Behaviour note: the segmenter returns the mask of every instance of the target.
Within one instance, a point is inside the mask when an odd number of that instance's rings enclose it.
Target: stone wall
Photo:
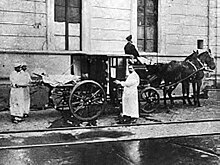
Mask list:
[[[204,40],[204,50],[208,48],[212,49],[213,55],[217,56],[219,49],[219,33],[218,26],[220,17],[218,12],[220,4],[215,0],[194,0],[192,1],[170,0],[159,1],[158,14],[158,54],[161,56],[160,61],[170,60],[170,56],[173,56],[173,60],[190,54],[192,51],[197,49],[197,40]],[[132,33],[134,44],[137,43],[136,37],[137,31],[137,0],[82,0],[82,25],[74,24],[69,24],[70,40],[70,50],[80,50],[81,46],[82,51],[98,53],[115,53],[124,54],[123,48],[126,42],[125,37]],[[0,38],[3,42],[0,46],[1,49],[30,50],[56,50],[60,51],[65,49],[64,38],[64,34],[65,28],[63,23],[54,22],[54,0],[28,0],[2,0],[0,3],[1,14],[0,21]],[[144,52],[140,53],[145,55],[150,53]],[[157,56],[157,53],[153,53],[153,57]],[[80,34],[80,25],[81,27],[82,34]],[[218,74],[220,71],[218,67]],[[79,63],[76,58],[77,63]]]
[[[188,0],[184,1],[180,0],[165,0],[159,1],[158,14],[158,53],[151,53],[155,62],[159,60],[159,62],[168,61],[172,59],[182,59],[187,55],[191,54],[192,51],[197,49],[197,40],[204,40],[204,49],[211,48],[214,56],[218,57],[220,48],[219,42],[220,34],[219,26],[220,22],[220,17],[219,13],[220,5],[217,0]],[[132,33],[134,44],[137,44],[137,0],[82,0],[82,16],[81,35],[80,33],[80,24],[69,24],[71,38],[70,39],[70,50],[81,50],[90,53],[100,53],[123,54],[123,48],[126,42],[125,37]],[[57,51],[64,50],[64,23],[54,23],[54,0],[1,0],[0,5],[0,38],[1,40],[0,49],[6,50],[10,49],[15,50],[22,50],[26,51],[35,50],[53,50]],[[20,58],[27,60],[29,66],[35,66],[42,63],[49,72],[59,73],[69,67],[70,61],[70,56],[44,55],[36,57],[33,53],[30,55],[26,54]],[[1,61],[0,72],[3,77],[6,76],[11,68],[11,62],[15,61],[19,55],[2,54],[3,61]],[[80,61],[77,59],[72,59],[78,64],[74,67],[79,73]],[[147,56],[150,53],[144,52],[140,53]],[[220,73],[220,67],[218,67],[216,73]],[[217,65],[218,66],[220,59],[218,58]],[[156,58],[159,53],[159,59]]]
[[[220,44],[219,46],[220,38],[220,33],[219,29],[220,21],[220,3],[216,0],[210,0],[209,3],[209,16],[208,14],[209,22],[209,27],[208,25],[209,31],[208,37],[209,43],[209,47],[211,48],[213,56],[215,57],[216,61],[217,68],[216,68],[215,72],[211,74],[211,79],[216,82],[212,83],[219,87],[220,77],[219,79],[220,71],[220,55],[219,57],[220,49]]]
[[[40,50],[45,49],[47,43],[46,38],[47,25],[46,20],[47,13],[46,12],[46,0],[40,0],[36,1],[32,0],[27,1],[17,0],[0,0],[0,40],[1,40],[0,49],[8,49],[31,50]]]
[[[0,0],[0,38],[1,42],[0,47],[0,54],[1,58],[0,65],[0,72],[1,78],[7,78],[13,69],[13,62],[23,61],[27,62],[30,73],[37,68],[42,68],[47,72],[51,74],[60,74],[70,67],[70,55],[65,55],[45,54],[43,50],[63,50],[62,44],[59,43],[64,40],[55,38],[48,35],[59,36],[63,35],[63,30],[61,25],[57,25],[55,31],[49,29],[55,24],[49,25],[48,21],[54,20],[48,9],[48,5],[49,7],[54,8],[54,6],[50,6],[50,2],[46,0]],[[70,25],[71,35],[79,35],[79,27]],[[72,39],[70,39],[71,47],[69,48],[79,50],[79,39],[73,45]],[[42,51],[42,53],[32,53],[35,51]],[[70,73],[69,69],[66,73]],[[5,50],[10,52],[4,52]],[[18,53],[15,53],[17,49]],[[53,45],[49,47],[48,45]]]
[[[189,55],[192,51],[197,49],[197,40],[204,40],[204,49],[206,49],[208,45],[208,18],[207,20],[208,12],[208,1],[206,0],[180,1],[182,0],[166,0],[165,2],[161,2],[159,6],[159,24],[162,28],[159,32],[160,38],[159,43],[160,47],[159,49],[159,53],[165,55],[163,56],[170,55],[180,56],[183,55]]]
[[[88,51],[95,52],[104,52],[119,53],[117,52],[123,53],[123,47],[126,42],[125,38],[131,33],[131,9],[132,3],[131,5],[132,0],[104,0],[106,1],[100,0],[91,0],[86,4],[85,4],[88,10],[85,13],[87,28],[85,31],[87,35],[85,39],[89,42],[82,48]]]
[[[46,71],[46,73],[51,74],[61,74],[66,71],[66,74],[70,73],[70,69],[71,60],[69,55],[62,55],[52,54],[54,53],[47,54],[44,52],[37,53],[31,52],[29,52],[30,54],[20,52],[18,53],[14,52],[10,52],[8,53],[0,54],[1,58],[0,65],[0,72],[1,78],[5,78],[9,77],[10,74],[13,69],[13,64],[16,62],[21,62],[23,61],[27,63],[28,67],[28,71],[31,73],[35,71],[36,70],[42,69]]]

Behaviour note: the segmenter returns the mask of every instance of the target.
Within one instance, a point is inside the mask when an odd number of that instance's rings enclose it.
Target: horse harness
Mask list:
[[[164,87],[168,88],[180,83],[185,80],[189,78],[192,78],[192,76],[195,76],[193,77],[194,79],[197,72],[198,73],[200,71],[204,70],[205,68],[204,64],[202,63],[200,59],[196,58],[199,63],[202,67],[201,68],[197,68],[195,64],[189,60],[185,61],[188,63],[195,69],[195,71],[186,77],[178,81],[167,86],[163,85],[165,84],[161,85],[160,86],[160,87]]]
[[[188,63],[193,67],[195,71],[191,74],[189,76],[188,75],[186,79],[192,77],[194,75],[195,78],[196,73],[200,71],[205,69],[205,66],[204,65],[199,58],[196,58],[196,59],[199,63],[201,66],[199,69],[192,61],[188,60],[186,62]]]

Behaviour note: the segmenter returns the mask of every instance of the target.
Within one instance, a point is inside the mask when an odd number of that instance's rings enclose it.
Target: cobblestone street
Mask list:
[[[141,113],[141,117],[137,120],[137,124],[148,123],[163,122],[188,121],[209,120],[213,120],[220,119],[220,102],[212,99],[202,99],[202,107],[198,107],[183,105],[181,101],[177,102],[174,107],[166,109],[162,108],[162,102],[160,107],[154,112],[150,114]],[[62,122],[62,117],[61,113],[53,109],[48,109],[44,110],[32,110],[29,117],[23,122],[16,124],[11,123],[10,118],[9,111],[4,111],[0,112],[0,122],[1,126],[0,130],[1,132],[8,131],[35,130],[42,129],[47,129],[54,121],[58,121],[55,127],[71,126],[71,124],[65,126]],[[108,105],[107,109],[108,113],[105,113],[97,119],[97,126],[107,126],[116,125],[117,114],[117,110]],[[113,110],[114,114],[108,114]]]

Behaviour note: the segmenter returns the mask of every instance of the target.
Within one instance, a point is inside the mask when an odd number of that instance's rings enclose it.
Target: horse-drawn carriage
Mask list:
[[[42,78],[42,82],[48,85],[50,89],[50,99],[55,109],[60,110],[65,110],[68,108],[73,116],[82,121],[88,121],[96,119],[102,113],[106,106],[107,101],[117,101],[121,99],[121,94],[120,90],[114,82],[115,79],[124,80],[126,75],[126,70],[128,61],[132,56],[122,55],[118,56],[114,55],[104,56],[90,56],[86,59],[89,64],[85,73],[81,72],[81,76],[69,75],[48,76],[44,75],[37,75]],[[185,60],[180,62],[176,61],[172,61],[168,63],[157,63],[152,65],[140,64],[134,64],[134,68],[141,78],[141,82],[139,86],[139,96],[140,110],[147,112],[152,112],[159,106],[160,100],[160,95],[157,89],[163,89],[164,93],[164,99],[166,104],[166,93],[168,93],[172,103],[172,98],[171,93],[176,86],[180,83],[188,89],[187,83],[192,80],[195,82],[199,82],[198,88],[201,86],[200,81],[203,77],[204,63],[212,69],[215,68],[214,58],[210,57],[210,53],[208,52],[199,55],[196,51]],[[82,75],[86,75],[89,70],[90,72],[86,78]],[[93,69],[90,68],[95,66],[100,68]],[[198,101],[195,97],[194,102]],[[187,90],[187,98],[189,94]]]
[[[106,107],[107,101],[111,102],[118,101],[117,103],[120,103],[121,97],[122,92],[117,92],[120,91],[114,83],[114,79],[125,80],[128,61],[131,57],[130,55],[104,55],[98,56],[86,55],[86,61],[88,62],[87,71],[82,72],[80,76],[72,75],[48,75],[44,73],[34,73],[37,77],[36,85],[43,85],[49,87],[49,96],[50,104],[57,110],[62,111],[69,110],[74,117],[81,121],[90,121],[96,119],[103,111]],[[141,108],[147,112],[153,110],[159,103],[159,93],[152,87],[147,84],[142,84],[139,89],[140,89],[140,102]],[[100,68],[94,68],[94,66],[98,67]]]

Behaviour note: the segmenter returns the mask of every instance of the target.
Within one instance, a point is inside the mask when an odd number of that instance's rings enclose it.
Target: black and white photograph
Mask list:
[[[220,0],[0,0],[0,165],[220,165]]]

